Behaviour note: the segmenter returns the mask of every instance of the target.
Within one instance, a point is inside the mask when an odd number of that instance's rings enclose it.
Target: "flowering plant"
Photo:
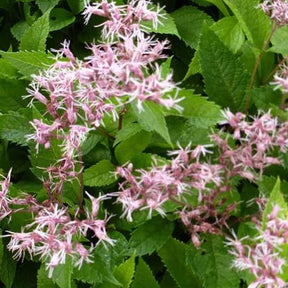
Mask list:
[[[129,1],[15,0],[0,2],[0,11],[7,22],[0,26],[0,47],[0,166],[2,174],[0,184],[0,223],[1,227],[0,280],[4,287],[91,287],[176,287],[267,288],[286,287],[288,278],[287,206],[286,202],[288,133],[287,100],[287,48],[283,39],[287,39],[287,1],[228,0],[218,1],[163,1],[133,0]]]

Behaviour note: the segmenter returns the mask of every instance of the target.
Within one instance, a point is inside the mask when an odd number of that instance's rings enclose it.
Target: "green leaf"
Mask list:
[[[273,52],[282,54],[283,56],[287,56],[288,52],[288,26],[285,25],[285,26],[278,28],[274,33],[271,39],[272,47],[268,50]]]
[[[121,283],[123,288],[129,288],[132,281],[133,276],[135,271],[135,255],[132,255],[128,260],[123,263],[122,263],[117,267],[115,268],[114,273],[113,273],[116,279]]]
[[[32,132],[31,126],[26,118],[16,113],[6,114],[0,115],[0,134],[1,138],[18,144],[21,145],[27,145],[27,143],[26,136]]]
[[[42,51],[44,52],[46,48],[46,42],[49,32],[49,18],[50,10],[48,10],[48,11],[35,21],[25,32],[22,38],[20,43],[19,50],[25,51],[23,50],[33,51],[31,50],[38,51]]]
[[[198,73],[202,73],[201,67],[200,56],[199,50],[198,47],[189,65],[188,72],[187,70],[185,77],[184,75],[183,81],[187,80],[189,77]],[[181,106],[181,103],[180,104]]]
[[[89,134],[85,141],[84,142],[81,147],[82,156],[86,155],[87,154],[91,151],[92,151],[95,146],[102,140],[103,140],[103,136],[96,134]]]
[[[203,286],[201,281],[198,276],[192,268],[191,266],[186,264],[184,260],[185,258],[186,249],[187,245],[175,239],[171,238],[158,252],[159,255],[164,264],[167,268],[168,271],[180,288],[185,288],[189,287],[198,288],[202,288]]]
[[[36,2],[42,12],[43,13],[44,13],[50,9],[54,8],[59,2],[61,0],[36,0]]]
[[[279,178],[278,178],[276,182],[275,186],[274,186],[264,210],[262,220],[262,228],[264,231],[267,223],[267,216],[272,212],[275,205],[278,205],[281,209],[278,214],[278,217],[284,216],[287,217],[288,213],[288,207],[286,202],[281,191],[281,182]]]
[[[212,25],[213,21],[210,16],[194,7],[190,6],[184,6],[172,13],[171,15],[174,19],[179,33],[182,39],[190,46],[195,49],[197,48],[202,32],[204,22],[208,25]]]
[[[73,268],[72,261],[71,257],[67,257],[65,263],[66,264],[60,264],[54,268],[53,275],[52,273],[52,278],[53,282],[57,284],[60,288],[72,288],[72,276]]]
[[[259,0],[223,0],[232,11],[237,18],[241,26],[247,37],[250,42],[255,44],[255,46],[262,50],[263,45],[265,41],[268,37],[271,30],[271,22],[269,17],[265,15],[261,9],[257,7],[259,4]]]
[[[129,242],[129,247],[133,250],[135,249],[136,256],[150,254],[160,249],[167,241],[170,238],[174,228],[174,224],[166,219],[162,218],[161,215],[153,218],[137,228],[136,230],[132,232],[132,235]],[[165,229],[162,228],[165,227]]]
[[[67,2],[70,8],[74,14],[77,14],[84,10],[85,6],[85,1],[83,0],[67,0]]]
[[[33,74],[37,74],[41,69],[46,69],[48,65],[54,64],[54,60],[51,58],[52,54],[48,54],[41,52],[19,51],[21,52],[7,52],[1,51],[1,54],[3,58],[7,61],[23,75],[29,77]]]
[[[0,58],[0,78],[12,79],[16,79],[18,75],[17,70],[17,69],[10,64],[6,59]]]
[[[113,146],[115,146],[121,142],[124,141],[129,138],[138,133],[142,130],[142,127],[137,123],[133,123],[133,122],[126,125],[120,130],[117,132],[115,142],[114,140]]]
[[[143,130],[140,131],[126,140],[120,143],[115,149],[115,156],[117,160],[120,164],[123,164],[130,160],[132,157],[137,155],[141,153],[147,147],[150,142],[151,137],[150,133],[147,132]]]
[[[164,115],[160,106],[155,103],[146,101],[148,102],[143,102],[142,107],[143,105],[143,111],[138,110],[136,102],[132,102],[131,105],[135,115],[140,125],[147,131],[154,131],[158,133],[167,143],[171,145],[171,141],[167,127]]]
[[[172,115],[177,116],[184,117],[188,118],[191,122],[197,123],[197,126],[200,127],[214,126],[218,121],[222,120],[223,117],[221,113],[221,108],[213,102],[209,101],[205,97],[198,95],[194,94],[193,90],[181,89],[178,94],[178,98],[185,98],[178,104],[185,109],[180,113],[174,110],[166,111],[165,115]]]
[[[70,12],[64,9],[60,8],[56,8],[52,10],[49,17],[49,29],[50,31],[54,31],[59,30],[71,24],[75,21],[75,16]]]
[[[147,27],[149,32],[153,32],[161,34],[168,34],[175,35],[180,38],[174,19],[171,15],[166,12],[167,11],[162,10],[161,13],[162,16],[163,14],[163,18],[160,18],[161,23],[158,24],[157,28],[153,28],[153,24],[151,20],[151,22],[144,22],[143,25],[146,29],[144,30],[147,30]]]
[[[0,112],[5,113],[9,112],[10,111],[15,111],[21,108],[25,107],[25,103],[23,101],[22,96],[26,94],[25,83],[21,82],[23,81],[16,80],[0,79]]]
[[[37,288],[55,288],[59,287],[57,285],[53,283],[52,279],[48,278],[48,273],[45,268],[45,264],[43,262],[38,270],[37,277]]]
[[[223,44],[213,31],[212,31],[207,27],[201,39],[200,46],[200,54],[202,73],[204,79],[206,92],[211,100],[222,106],[222,108],[228,107],[233,111],[240,111],[244,108],[245,102],[245,93],[249,83],[249,76],[239,59]]]
[[[98,245],[93,253],[93,263],[90,263],[84,262],[80,270],[76,269],[74,269],[73,275],[73,279],[74,279],[87,283],[91,284],[102,283],[105,281],[114,285],[119,286],[120,284],[117,280],[112,273],[112,269],[110,266],[110,259],[100,250]]]
[[[159,284],[157,282],[154,277],[152,272],[149,267],[141,257],[140,256],[136,270],[134,280],[132,284],[132,288],[160,288]]]
[[[11,288],[12,287],[15,275],[17,263],[12,257],[12,255],[8,250],[4,248],[3,251],[1,266],[0,273],[0,278],[1,282],[6,286],[3,287],[7,288]]]
[[[281,101],[282,97],[281,92],[280,90],[274,90],[273,87],[269,86],[265,86],[261,87],[254,87],[250,92],[251,97],[252,101],[256,104],[257,109],[266,111],[270,109],[272,104],[279,106],[281,105]]]
[[[211,26],[211,30],[215,32],[215,33],[224,44],[235,54],[241,47],[245,41],[245,36],[241,27],[236,17],[234,16],[230,16],[232,17],[226,17],[215,23]]]
[[[225,16],[229,16],[229,13],[225,5],[222,0],[206,0],[206,1],[211,3],[215,5],[223,14]]]
[[[11,29],[11,32],[15,38],[16,38],[19,42],[25,33],[25,31],[31,26],[25,21],[21,21],[17,22]]]
[[[195,271],[202,277],[203,281],[203,287],[208,288],[238,288],[240,281],[239,277],[237,273],[231,266],[232,260],[233,262],[233,257],[228,253],[226,248],[224,244],[224,240],[222,237],[214,235],[212,236],[206,237],[206,241],[202,244],[200,249],[196,249],[194,246],[190,245],[187,249],[187,256],[186,260],[188,264],[192,266]]]
[[[103,160],[85,170],[83,174],[84,185],[89,186],[96,187],[105,186],[114,183],[116,180],[116,176],[112,173],[115,172],[115,166],[108,160]]]

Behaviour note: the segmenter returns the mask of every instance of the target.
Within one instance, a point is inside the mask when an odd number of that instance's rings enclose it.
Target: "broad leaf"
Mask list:
[[[268,16],[265,15],[261,8],[257,7],[259,4],[259,0],[223,0],[232,11],[237,18],[241,26],[247,37],[250,42],[255,44],[255,46],[261,49],[271,30],[271,22]]]
[[[103,160],[98,163],[85,170],[83,174],[84,185],[89,186],[96,187],[108,185],[113,183],[117,180],[113,172],[115,172],[115,166],[108,160]]]
[[[231,266],[233,258],[230,254],[228,254],[222,237],[213,235],[207,237],[206,241],[201,245],[200,249],[196,249],[192,244],[187,248],[187,259],[186,257],[187,264],[191,265],[196,272],[202,277],[203,281],[203,286],[206,288],[239,288],[240,279],[237,273]]]
[[[132,281],[133,276],[135,271],[135,257],[133,254],[128,260],[123,263],[122,263],[117,267],[115,268],[114,273],[113,273],[115,277],[121,284],[123,288],[129,288]]]
[[[211,3],[215,5],[223,14],[225,16],[229,16],[229,13],[223,1],[221,0],[206,0],[206,1]]]
[[[123,128],[117,132],[115,142],[114,140],[113,146],[115,146],[121,142],[124,141],[129,138],[138,133],[142,130],[142,127],[137,123],[133,123],[133,122],[126,125]]]
[[[139,123],[143,128],[145,130],[151,132],[149,131],[154,131],[158,133],[168,144],[171,144],[171,141],[167,127],[164,115],[160,106],[152,102],[145,102],[141,105],[143,106],[143,111],[139,111],[135,102],[134,101],[131,105],[135,115]]]
[[[85,6],[85,0],[67,0],[67,3],[74,14],[77,14],[84,10]]]
[[[152,272],[149,267],[141,257],[140,257],[138,261],[138,266],[137,264],[134,280],[132,284],[132,288],[160,288],[159,284],[157,282],[154,277]]]
[[[129,242],[129,247],[133,250],[135,249],[136,256],[150,254],[160,249],[167,241],[171,237],[174,227],[173,223],[159,216],[157,216],[148,221],[144,224],[140,226],[133,232]],[[162,228],[165,227],[165,229]]]
[[[234,53],[235,53],[240,49],[243,44],[245,40],[245,36],[241,27],[236,17],[232,16],[233,17],[227,17],[223,18],[211,26],[211,30],[214,31],[221,41]]]
[[[5,285],[5,288],[10,288],[12,287],[15,275],[17,262],[12,258],[12,254],[6,249],[4,247],[3,252],[1,265],[0,274],[0,278],[1,282]]]
[[[202,282],[199,277],[195,272],[190,265],[187,265],[183,259],[185,259],[186,248],[187,246],[183,243],[175,239],[171,238],[158,252],[159,255],[164,264],[167,268],[168,271],[180,288],[185,288],[189,287],[198,288],[203,288]]]
[[[52,273],[52,278],[53,282],[57,284],[60,288],[72,288],[72,277],[73,267],[72,260],[70,256],[69,255],[66,259],[65,264],[60,264],[54,268],[53,275]]]
[[[268,50],[270,51],[282,54],[283,56],[287,56],[288,54],[288,26],[285,26],[278,28],[273,35],[273,36],[271,40],[272,45],[274,45]]]
[[[31,126],[28,122],[27,118],[24,117],[19,114],[15,113],[7,114],[0,115],[0,134],[1,138],[18,144],[21,145],[27,145],[27,143],[26,136],[32,132]]]
[[[43,13],[44,13],[48,10],[53,8],[61,1],[59,0],[36,0],[36,2],[42,12]]]
[[[151,137],[150,133],[147,132],[143,130],[140,131],[126,140],[117,145],[115,149],[115,154],[116,158],[120,164],[123,164],[130,160],[131,160],[132,157],[137,155],[144,151],[144,150],[148,145],[150,142]]]
[[[29,77],[33,74],[37,74],[41,69],[46,69],[48,65],[54,64],[54,60],[51,58],[52,54],[47,54],[43,52],[32,52],[28,51],[12,52],[5,52],[1,51],[1,54],[3,58],[7,61],[23,75]]]
[[[212,31],[207,27],[201,39],[200,46],[200,55],[202,71],[202,74],[204,78],[206,92],[211,100],[222,106],[222,108],[228,107],[234,111],[240,111],[244,108],[245,100],[245,93],[249,83],[249,76],[239,59],[223,44],[213,31]]]
[[[196,49],[198,45],[201,36],[204,23],[208,25],[212,25],[213,21],[210,16],[194,7],[190,6],[184,6],[172,13],[171,15],[174,19],[179,33],[182,39],[189,45],[193,48]]]
[[[0,78],[7,79],[16,79],[18,75],[17,70],[17,69],[11,65],[7,59],[0,58]]]
[[[22,38],[20,43],[19,50],[23,50],[22,51],[26,50],[31,51],[33,50],[38,51],[42,51],[44,52],[46,48],[46,42],[49,32],[49,18],[50,10],[49,10],[34,22],[25,32]]]
[[[57,285],[53,283],[52,279],[48,277],[48,272],[46,270],[45,265],[43,262],[38,270],[37,279],[37,288],[55,288],[59,287]]]
[[[60,8],[56,8],[52,10],[49,17],[49,30],[52,31],[56,31],[61,29],[71,24],[75,21],[75,19],[74,15],[70,12],[64,9]]]

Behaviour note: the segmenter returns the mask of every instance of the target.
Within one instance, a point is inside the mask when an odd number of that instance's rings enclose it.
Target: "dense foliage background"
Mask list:
[[[178,104],[184,108],[183,112],[164,108],[153,103],[143,104],[143,111],[138,111],[135,103],[127,104],[120,124],[108,117],[104,119],[105,124],[91,132],[81,147],[84,165],[83,180],[85,190],[96,197],[105,193],[118,191],[123,178],[114,176],[117,167],[129,162],[133,163],[134,169],[149,169],[154,159],[167,164],[171,158],[166,152],[180,147],[185,147],[191,143],[193,147],[210,143],[210,134],[223,131],[223,138],[232,133],[234,128],[224,123],[221,109],[229,108],[233,113],[240,112],[251,116],[248,121],[269,110],[281,122],[287,121],[286,94],[270,84],[280,64],[285,62],[288,51],[288,31],[285,25],[275,28],[275,23],[260,9],[258,0],[168,0],[154,1],[155,5],[165,6],[161,13],[165,16],[157,28],[148,23],[146,28],[159,40],[169,39],[170,47],[164,51],[169,57],[158,61],[163,74],[173,71],[173,80],[180,88],[178,97],[184,99]],[[132,223],[121,217],[122,213],[121,205],[111,200],[105,201],[100,214],[115,215],[107,222],[107,230],[110,237],[116,241],[114,246],[98,244],[94,251],[93,263],[83,263],[81,270],[74,268],[69,257],[64,264],[56,266],[50,279],[43,260],[27,255],[17,262],[6,247],[10,237],[2,237],[0,251],[0,280],[5,287],[25,288],[34,287],[53,288],[85,287],[184,288],[193,287],[220,288],[247,287],[256,278],[247,270],[239,272],[232,266],[233,258],[225,242],[225,236],[231,237],[232,229],[239,237],[255,235],[255,222],[250,220],[260,213],[258,207],[251,199],[259,199],[265,196],[269,204],[264,214],[265,218],[272,210],[271,206],[278,205],[287,212],[285,201],[288,189],[287,176],[288,159],[286,151],[271,151],[273,157],[279,157],[282,165],[273,165],[260,172],[256,169],[253,173],[262,173],[261,177],[252,180],[236,177],[231,183],[228,204],[237,203],[237,208],[231,214],[222,235],[202,234],[200,247],[196,248],[191,241],[191,235],[181,221],[178,211],[179,204],[167,203],[165,218],[153,211],[151,220],[147,218],[147,210],[134,211]],[[86,25],[82,13],[85,7],[84,0],[0,0],[0,166],[2,174],[7,176],[12,166],[10,194],[19,197],[23,192],[31,194],[39,201],[45,201],[48,197],[43,185],[43,168],[57,162],[62,151],[57,142],[52,144],[52,149],[39,148],[38,154],[33,141],[28,141],[26,136],[34,132],[30,122],[36,118],[49,121],[42,104],[35,102],[27,108],[31,98],[24,97],[33,75],[55,63],[53,56],[65,40],[70,40],[70,49],[79,60],[90,55],[89,44],[101,42],[101,24],[104,18],[94,15]],[[79,181],[71,181],[65,187],[61,201],[72,216],[79,204]],[[2,219],[1,229],[3,236],[9,231],[18,232],[31,221],[31,213],[12,214],[11,219]],[[85,244],[96,243],[96,238],[79,239]],[[288,281],[287,265],[281,279]],[[240,146],[239,141],[234,141],[233,147]],[[116,0],[120,5],[128,1]],[[273,199],[268,200],[272,190]],[[217,149],[211,148],[217,156]]]

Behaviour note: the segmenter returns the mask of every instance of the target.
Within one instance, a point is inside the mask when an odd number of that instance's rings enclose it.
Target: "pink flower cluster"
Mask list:
[[[48,169],[49,180],[45,182],[47,189],[57,196],[62,190],[65,181],[76,178],[82,170],[75,172],[77,164],[81,163],[81,159],[75,160],[80,153],[80,147],[90,130],[97,129],[100,125],[104,125],[103,118],[110,114],[116,122],[119,112],[124,106],[132,101],[137,101],[139,110],[143,109],[142,105],[143,101],[152,101],[169,108],[182,109],[177,104],[180,100],[168,95],[175,87],[171,74],[163,77],[159,66],[153,61],[167,57],[161,53],[168,47],[167,41],[160,42],[147,35],[141,29],[141,22],[152,20],[155,26],[158,22],[160,8],[153,10],[149,9],[151,2],[142,0],[132,1],[127,5],[118,6],[113,2],[103,1],[87,5],[84,13],[87,23],[93,13],[108,18],[103,24],[103,33],[102,40],[104,44],[92,44],[87,48],[91,51],[91,55],[82,60],[77,59],[70,50],[68,41],[63,43],[63,48],[59,50],[55,62],[49,69],[42,71],[39,75],[35,75],[28,91],[32,101],[36,100],[44,104],[52,122],[35,118],[32,123],[36,133],[28,136],[29,140],[35,140],[37,151],[42,144],[47,150],[51,145],[51,141],[56,139],[61,142],[63,154],[59,162]]]
[[[222,227],[228,227],[227,221],[239,203],[230,203],[226,202],[232,192],[232,180],[236,176],[253,181],[257,180],[256,174],[262,174],[264,168],[273,164],[281,164],[278,158],[270,156],[272,149],[277,146],[282,152],[287,152],[288,142],[287,138],[288,132],[288,123],[278,124],[276,119],[271,117],[270,112],[256,118],[250,123],[245,120],[245,116],[240,113],[234,114],[227,110],[223,113],[226,119],[222,124],[228,124],[233,131],[233,134],[221,132],[211,136],[212,141],[218,152],[218,157],[212,160],[205,159],[206,154],[212,153],[203,146],[199,145],[194,150],[189,147],[168,153],[175,157],[167,164],[161,165],[156,162],[150,170],[136,170],[136,177],[133,173],[132,164],[117,169],[117,174],[123,178],[118,195],[117,202],[122,204],[124,212],[122,216],[126,216],[128,220],[132,222],[132,213],[136,210],[149,209],[149,217],[154,210],[165,216],[164,204],[168,201],[172,201],[181,206],[183,210],[179,212],[180,219],[190,232],[195,247],[200,245],[199,233],[222,233]]]
[[[265,13],[269,16],[270,16],[271,20],[275,21],[278,26],[282,26],[288,24],[288,2],[285,0],[264,0],[260,5]]]
[[[279,217],[279,212],[280,208],[276,205],[271,213],[267,216],[267,222],[264,229],[261,229],[261,223],[258,223],[258,235],[250,240],[248,236],[238,240],[235,234],[233,239],[229,239],[228,246],[231,246],[231,254],[235,256],[233,266],[240,270],[244,270],[249,269],[251,273],[255,276],[255,280],[247,288],[259,288],[263,287],[268,288],[283,288],[288,286],[281,278],[284,266],[288,264],[281,254],[283,246],[288,244],[288,218]]]
[[[106,232],[106,223],[109,219],[106,217],[103,219],[98,219],[98,214],[101,200],[102,201],[108,198],[105,196],[95,197],[88,195],[91,202],[91,211],[87,208],[84,215],[87,217],[82,220],[77,219],[77,212],[74,219],[72,219],[66,207],[61,208],[56,204],[52,204],[45,206],[35,203],[34,202],[33,213],[37,212],[33,222],[23,227],[21,232],[9,232],[8,236],[11,238],[7,248],[14,253],[14,257],[19,260],[24,258],[27,252],[31,258],[38,255],[41,260],[45,261],[48,271],[51,278],[54,268],[60,264],[64,264],[67,257],[71,257],[73,261],[74,266],[80,268],[84,262],[93,262],[93,245],[87,248],[82,244],[77,241],[81,236],[86,238],[88,230],[93,233],[93,237],[97,240],[97,244],[101,242],[106,242],[113,245],[113,240],[109,238]]]
[[[281,65],[279,70],[278,70],[274,76],[274,81],[270,83],[273,85],[275,85],[275,89],[281,89],[283,93],[287,94],[288,92],[288,68],[286,64],[282,64],[284,65]]]

